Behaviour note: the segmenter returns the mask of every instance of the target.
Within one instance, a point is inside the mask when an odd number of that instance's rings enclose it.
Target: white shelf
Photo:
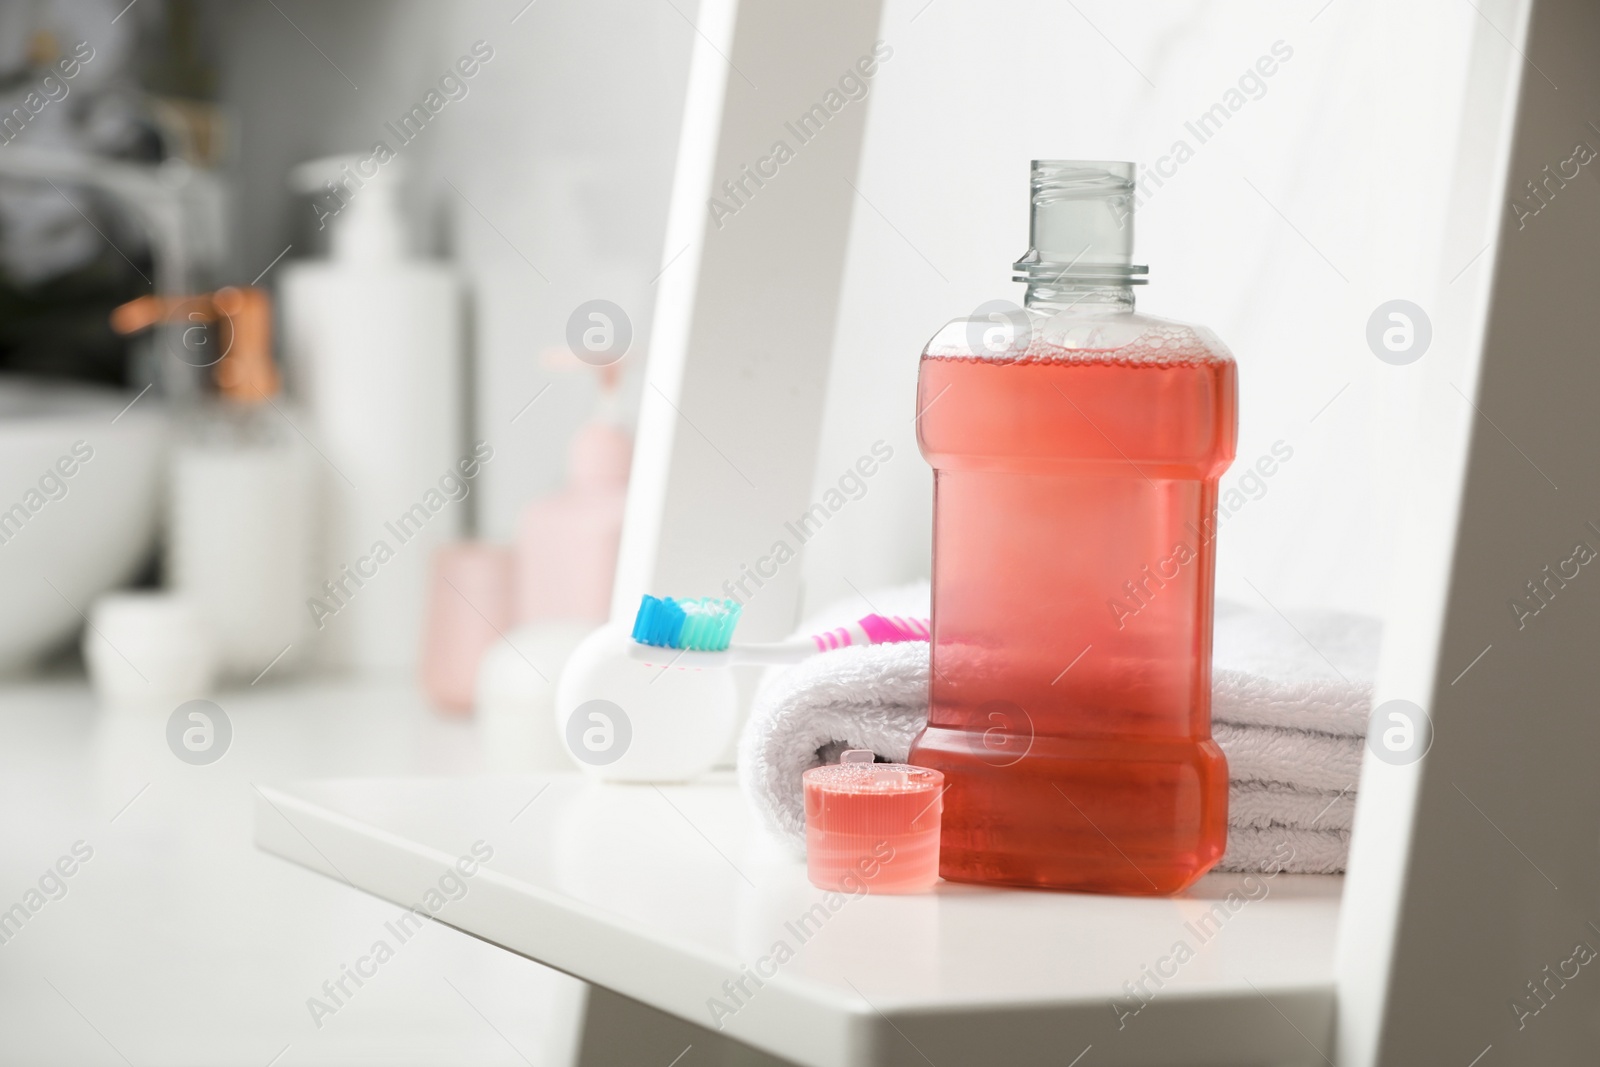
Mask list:
[[[256,843],[262,848],[401,905],[419,904],[447,867],[483,840],[494,855],[435,916],[438,920],[683,1019],[805,1065],[1067,1063],[1092,1044],[1082,1067],[1112,1064],[1322,1064],[1332,1042],[1334,1007],[1333,956],[1342,880],[1337,877],[1212,875],[1180,899],[1144,899],[979,888],[945,883],[924,896],[845,898],[832,913],[797,861],[780,854],[751,826],[745,805],[729,780],[684,786],[600,786],[576,775],[494,779],[331,781],[264,789],[256,802]],[[794,954],[737,1001],[722,985],[775,955],[780,941]],[[1142,1011],[1119,1021],[1113,1001],[1136,1006],[1124,984],[1142,980],[1154,996]],[[712,1000],[737,1010],[714,1022]],[[1193,953],[1180,966],[1172,954],[1180,941]],[[1146,978],[1160,966],[1171,978]]]

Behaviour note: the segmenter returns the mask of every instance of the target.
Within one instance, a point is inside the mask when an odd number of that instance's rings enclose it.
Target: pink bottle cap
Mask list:
[[[847,750],[839,764],[813,768],[802,774],[805,800],[808,876],[816,887],[839,892],[911,893],[929,890],[938,879],[940,829],[944,780],[940,771],[904,764],[877,764],[868,750]]]

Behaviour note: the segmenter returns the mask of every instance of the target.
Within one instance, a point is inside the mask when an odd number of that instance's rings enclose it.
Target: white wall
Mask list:
[[[564,350],[567,316],[582,301],[606,297],[623,307],[633,321],[635,343],[624,363],[631,395],[641,382],[668,197],[696,5],[594,0],[575,5],[506,0],[457,3],[283,0],[211,6],[223,40],[223,98],[238,121],[236,281],[248,281],[292,240],[290,259],[321,250],[311,207],[284,186],[287,167],[320,154],[369,148],[387,122],[407,110],[479,39],[496,52],[459,100],[450,102],[403,155],[413,172],[413,233],[419,249],[453,256],[470,282],[475,308],[474,431],[497,449],[475,493],[481,534],[506,540],[526,499],[562,484],[567,439],[592,409],[596,388],[591,371],[552,369],[544,353]],[[548,383],[550,389],[512,425],[511,418]]]
[[[1027,246],[1027,169],[1030,158],[1156,160],[1182,137],[1195,153],[1139,210],[1136,261],[1151,265],[1151,285],[1137,291],[1143,312],[1208,324],[1230,345],[1240,364],[1241,418],[1238,457],[1225,489],[1279,438],[1295,449],[1293,458],[1221,528],[1218,594],[1260,604],[1251,583],[1275,604],[1321,604],[1379,613],[1386,600],[1393,495],[1386,486],[1406,459],[1385,449],[1386,423],[1409,411],[1402,394],[1411,371],[1377,361],[1364,340],[1367,317],[1379,303],[1399,296],[1430,307],[1468,36],[1478,16],[1470,6],[1434,0],[1397,8],[1375,0],[1308,0],[1304,3],[974,4],[951,0],[889,0],[882,35],[896,50],[875,81],[859,188],[874,206],[856,211],[834,362],[818,492],[879,436],[893,444],[896,458],[809,546],[807,590],[812,605],[928,571],[932,477],[916,449],[912,423],[917,354],[938,326],[991,298],[1022,299],[1008,266]],[[1185,128],[1281,39],[1294,55],[1203,145]],[[1479,249],[1445,248],[1449,278]],[[1461,276],[1461,286],[1479,281],[1480,261]]]

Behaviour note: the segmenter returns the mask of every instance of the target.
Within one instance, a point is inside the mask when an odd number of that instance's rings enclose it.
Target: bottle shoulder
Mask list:
[[[923,358],[948,359],[1099,361],[1175,363],[1234,360],[1229,348],[1207,327],[1130,311],[1079,311],[1050,312],[997,301],[981,306],[975,313],[948,321],[924,347]]]

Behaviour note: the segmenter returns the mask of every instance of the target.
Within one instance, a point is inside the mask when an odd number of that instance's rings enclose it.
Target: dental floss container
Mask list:
[[[733,673],[725,669],[705,670],[652,666],[630,657],[631,627],[612,622],[588,635],[573,652],[562,671],[556,690],[555,727],[568,753],[583,771],[605,782],[676,782],[690,780],[712,769],[730,744],[736,721],[737,695]]]

